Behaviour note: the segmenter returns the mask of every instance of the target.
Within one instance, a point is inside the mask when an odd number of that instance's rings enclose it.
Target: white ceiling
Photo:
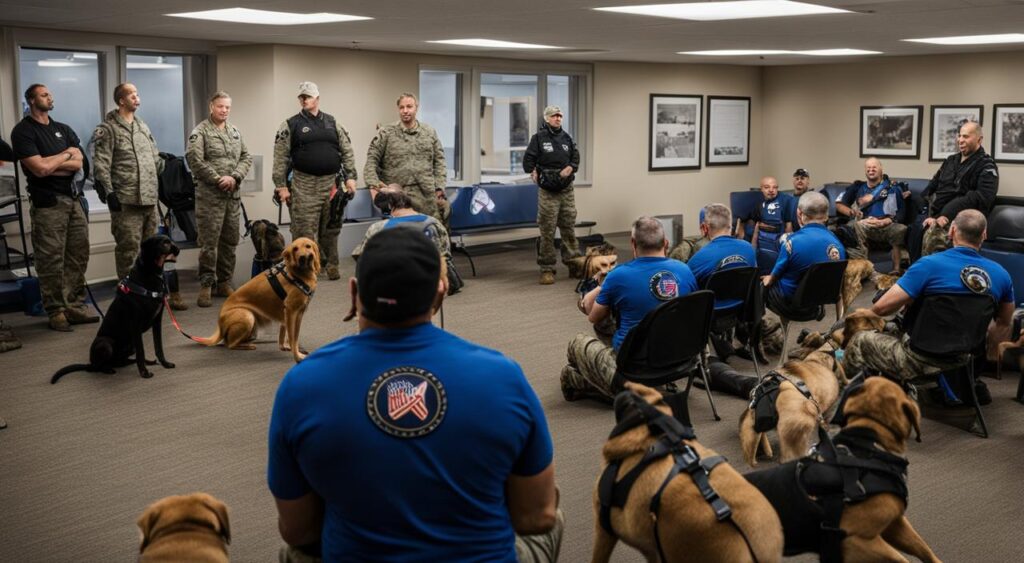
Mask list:
[[[225,44],[270,43],[356,48],[374,50],[582,62],[599,61],[691,62],[770,65],[828,63],[865,57],[754,56],[734,57],[704,57],[676,55],[677,51],[720,49],[804,49],[855,48],[885,52],[883,56],[1024,50],[1024,44],[985,46],[940,46],[901,42],[906,38],[1024,32],[1024,0],[803,0],[850,10],[857,13],[712,22],[695,22],[594,11],[595,7],[652,3],[656,0],[302,0],[167,0],[163,1],[125,0],[0,0],[0,25],[210,40]],[[223,23],[168,17],[162,14],[239,6],[281,11],[332,12],[373,17],[373,20],[300,26],[269,26]],[[513,51],[459,47],[426,43],[430,39],[486,38],[566,47],[558,51]]]

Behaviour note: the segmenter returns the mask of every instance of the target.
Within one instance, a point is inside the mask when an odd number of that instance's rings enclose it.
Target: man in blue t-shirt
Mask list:
[[[756,258],[754,249],[748,241],[731,237],[731,228],[732,218],[730,209],[726,205],[714,203],[703,208],[701,212],[702,221],[700,225],[701,234],[710,241],[693,255],[687,263],[696,280],[699,287],[704,287],[714,272],[739,267],[756,267]],[[742,301],[732,300],[716,300],[715,309],[726,309],[739,305]]]
[[[953,248],[920,259],[873,305],[872,311],[882,316],[890,315],[913,304],[915,300],[936,294],[988,294],[996,301],[995,322],[990,326],[987,340],[990,347],[1009,338],[1014,308],[1014,295],[1012,281],[1008,273],[1001,265],[980,255],[978,250],[986,237],[987,222],[984,215],[975,209],[960,211],[951,224],[950,232]],[[882,333],[864,331],[854,336],[845,348],[844,366],[849,374],[863,369],[905,379],[936,373],[963,363],[960,359],[949,360],[922,355],[911,349],[909,339]],[[962,326],[973,326],[972,320],[960,318]]]
[[[857,239],[857,247],[850,246],[846,249],[851,258],[868,259],[868,242],[885,244],[891,247],[894,274],[898,274],[901,249],[905,248],[907,226],[896,221],[897,214],[903,204],[903,193],[883,172],[883,168],[879,159],[872,157],[865,161],[865,181],[858,181],[850,185],[836,202],[837,215],[851,218],[850,224]]]
[[[386,229],[367,241],[349,285],[357,310],[360,333],[324,346],[287,373],[276,394],[269,430],[268,486],[276,499],[281,536],[290,547],[283,549],[282,562],[322,553],[323,561],[555,561],[563,529],[552,465],[553,447],[542,407],[518,364],[499,353],[476,345],[436,328],[430,321],[445,293],[440,256],[431,240],[417,229]]]
[[[763,177],[760,182],[760,189],[764,200],[754,214],[755,225],[751,243],[755,249],[763,249],[779,252],[780,237],[784,234],[792,232],[794,219],[788,214],[792,207],[790,202],[792,196],[785,194],[780,194],[777,180],[773,177]]]
[[[770,275],[764,276],[762,280],[766,290],[766,306],[780,316],[787,318],[800,318],[820,316],[820,306],[809,309],[799,309],[793,306],[791,301],[804,274],[812,265],[823,262],[843,260],[847,257],[841,243],[825,226],[828,216],[828,199],[820,193],[811,191],[804,194],[798,202],[797,217],[802,227],[798,232],[787,235],[783,238],[778,259]]]
[[[584,296],[582,306],[591,323],[599,323],[615,311],[620,322],[609,347],[593,336],[579,334],[568,344],[568,364],[563,368],[560,379],[563,395],[566,400],[571,401],[586,397],[609,400],[622,390],[622,382],[615,381],[616,354],[627,333],[651,311],[663,303],[697,290],[696,280],[686,264],[666,257],[668,243],[661,223],[653,217],[642,216],[634,222],[631,233],[631,244],[635,259],[611,269],[601,285]]]

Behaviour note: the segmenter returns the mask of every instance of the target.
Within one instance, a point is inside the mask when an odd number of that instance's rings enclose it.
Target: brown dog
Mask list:
[[[197,342],[212,347],[224,341],[230,349],[256,349],[250,340],[257,326],[275,321],[280,324],[278,345],[282,351],[291,351],[296,362],[303,360],[306,354],[299,349],[298,337],[302,319],[316,286],[320,265],[318,244],[307,238],[300,238],[289,244],[283,253],[283,262],[266,272],[251,279],[225,300],[220,312],[217,331],[208,338],[194,338]]]
[[[226,544],[230,544],[231,536],[227,508],[221,501],[206,493],[195,493],[188,495],[166,497],[148,506],[136,522],[142,533],[139,563],[175,562],[210,563],[225,563],[229,561]]]
[[[609,522],[614,533],[607,532],[601,524],[600,481],[593,491],[596,529],[592,562],[608,562],[618,539],[635,548],[651,562],[659,558],[655,535],[660,539],[660,548],[668,561],[736,562],[755,561],[766,563],[781,560],[783,540],[780,521],[769,502],[726,462],[711,469],[708,479],[710,485],[731,509],[731,518],[719,521],[692,479],[684,472],[671,480],[663,491],[657,517],[651,513],[651,501],[675,463],[671,455],[648,464],[634,483],[622,508],[611,508]],[[617,480],[633,469],[658,440],[652,435],[647,424],[641,423],[609,439],[602,449],[606,467],[616,460],[621,460]],[[658,391],[636,383],[626,383],[626,388],[667,416],[672,415]],[[694,440],[682,440],[704,460],[714,457],[716,453]],[[620,412],[617,398],[616,417],[624,420],[636,412]]]
[[[804,359],[810,353],[822,348],[827,345],[833,349],[843,349],[854,335],[861,331],[868,330],[882,331],[885,326],[885,320],[868,309],[861,308],[856,310],[845,317],[842,322],[832,326],[833,330],[826,334],[815,332],[808,332],[801,343],[801,348],[790,354],[790,358]],[[845,375],[840,380],[843,385],[846,385]]]

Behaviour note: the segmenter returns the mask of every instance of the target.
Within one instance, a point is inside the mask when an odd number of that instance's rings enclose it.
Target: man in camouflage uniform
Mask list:
[[[227,122],[231,108],[231,98],[226,92],[218,91],[210,98],[210,117],[196,126],[189,137],[186,158],[196,184],[196,213],[200,251],[199,260],[200,292],[196,303],[201,307],[211,307],[214,285],[218,297],[228,297],[233,291],[231,281],[235,267],[235,249],[240,237],[239,219],[240,211],[239,186],[251,167],[252,160],[238,129]]]
[[[445,158],[442,145],[434,129],[428,125],[417,120],[418,102],[414,94],[402,93],[397,102],[400,120],[380,128],[370,144],[364,169],[366,182],[375,198],[376,191],[392,183],[400,185],[412,201],[413,208],[420,213],[434,217],[446,224],[450,210],[447,202],[443,197],[447,179]]]
[[[32,84],[24,93],[30,112],[12,130],[13,157],[21,161],[31,202],[30,211],[32,222],[31,234],[43,306],[49,317],[50,329],[71,332],[70,325],[98,321],[98,317],[90,314],[84,305],[85,287],[85,273],[89,260],[88,220],[79,199],[80,193],[73,180],[75,173],[83,167],[83,156],[78,137],[70,127],[51,118],[48,113],[54,108],[51,94],[44,84]]]
[[[156,206],[158,199],[158,177],[164,170],[164,161],[159,155],[155,141],[148,127],[136,114],[141,102],[136,86],[123,82],[114,89],[114,100],[119,108],[108,113],[94,131],[94,166],[93,173],[97,194],[110,210],[112,234],[116,242],[115,259],[118,278],[127,276],[139,251],[141,241],[156,233],[159,221]],[[184,305],[179,293],[175,292],[171,294],[171,305],[177,308]]]
[[[299,92],[300,112],[283,122],[279,128],[275,139],[273,177],[276,193],[282,204],[289,205],[291,239],[305,237],[317,241],[328,278],[333,281],[340,278],[338,250],[338,238],[341,228],[339,220],[337,228],[327,226],[331,219],[331,201],[333,197],[343,197],[339,190],[355,193],[357,174],[350,138],[346,130],[336,122],[335,118],[319,109],[319,90],[314,82],[301,82]],[[292,178],[289,184],[289,170]]]

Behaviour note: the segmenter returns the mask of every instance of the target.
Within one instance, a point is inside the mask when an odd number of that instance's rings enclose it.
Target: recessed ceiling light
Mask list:
[[[476,39],[460,39],[442,40],[426,41],[432,43],[445,44],[476,47],[491,48],[514,49],[558,49],[562,47],[544,45],[523,43],[478,38]]]
[[[364,20],[373,19],[368,17],[323,12],[315,13],[297,13],[259,10],[244,8],[228,8],[205,11],[167,14],[166,16],[250,24],[273,25],[300,25]]]
[[[988,44],[1011,43],[1019,43],[1024,42],[1024,34],[1016,33],[1008,34],[979,35],[967,36],[937,37],[930,38],[906,39],[902,41],[944,45],[971,45]]]
[[[748,50],[737,49],[731,50],[717,50],[697,51],[679,52],[676,54],[687,55],[712,56],[744,56],[767,55],[787,55],[820,56],[844,56],[867,55],[882,54],[881,52],[856,49],[837,48],[837,49],[803,50],[756,50],[752,49]]]
[[[745,0],[737,1],[661,4],[596,8],[596,10],[700,21],[709,21],[825,14],[851,13],[847,10],[787,0]]]
[[[74,67],[85,66],[89,63],[81,62],[77,62],[65,59],[44,59],[37,61],[37,66],[42,67]]]

